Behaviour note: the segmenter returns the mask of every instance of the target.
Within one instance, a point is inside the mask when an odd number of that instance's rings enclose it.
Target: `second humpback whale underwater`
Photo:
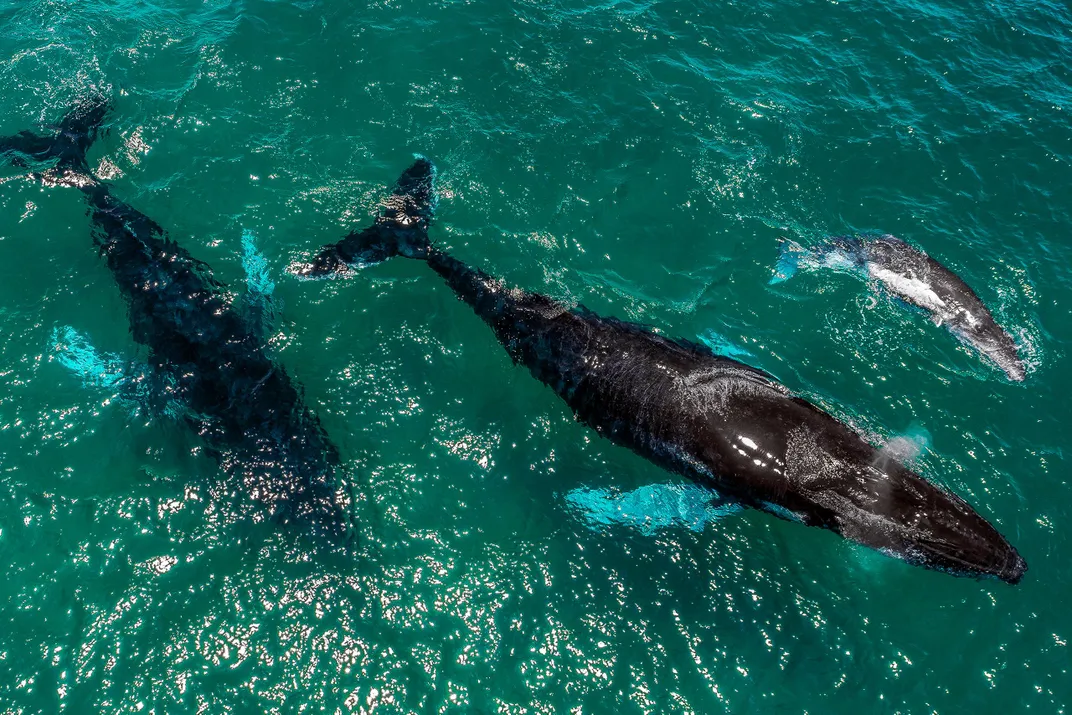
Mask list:
[[[794,242],[784,242],[772,283],[784,281],[801,269],[814,270],[825,268],[847,272],[872,281],[893,296],[928,313],[936,324],[945,326],[957,337],[997,365],[1012,381],[1023,381],[1026,375],[1025,366],[1010,335],[1000,326],[975,292],[959,277],[933,258],[893,235],[856,237],[838,237],[814,249],[805,249]]]
[[[398,255],[425,261],[492,329],[511,357],[552,389],[568,404],[578,419],[612,441],[629,448],[657,464],[749,506],[809,525],[827,528],[848,539],[919,565],[963,575],[995,577],[1013,584],[1021,580],[1027,564],[1001,534],[962,499],[938,487],[882,453],[845,424],[792,393],[768,374],[689,342],[668,339],[643,326],[600,316],[582,307],[571,308],[547,296],[514,288],[460,261],[429,241],[428,230],[435,206],[435,167],[420,157],[399,179],[394,193],[374,223],[323,249],[311,262],[297,268],[296,273],[309,277],[332,275]]]
[[[53,135],[41,136],[28,132],[0,139],[0,154],[23,168],[54,161],[36,174],[50,183],[75,187],[85,196],[92,221],[95,243],[128,305],[133,340],[148,348],[148,368],[141,374],[114,377],[109,385],[144,392],[145,385],[202,439],[210,453],[230,477],[235,478],[280,521],[296,521],[334,540],[350,534],[346,500],[338,490],[340,456],[315,415],[304,405],[300,389],[269,353],[265,321],[271,309],[265,295],[248,294],[240,311],[223,285],[214,279],[208,267],[170,239],[156,222],[114,196],[109,186],[93,177],[86,160],[86,152],[101,130],[109,104],[101,97],[80,103],[64,117]],[[74,331],[67,330],[67,350],[88,351]]]

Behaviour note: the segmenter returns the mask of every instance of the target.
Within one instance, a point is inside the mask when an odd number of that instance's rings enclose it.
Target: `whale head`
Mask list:
[[[741,370],[741,377],[726,376],[708,383],[704,427],[696,436],[703,444],[697,462],[707,466],[715,487],[753,506],[781,517],[829,529],[848,539],[913,564],[960,575],[997,578],[1012,584],[1019,582],[1027,569],[1025,561],[999,532],[962,499],[925,479],[892,456],[868,443],[850,427],[806,401],[789,395],[784,389]]]
[[[964,343],[976,350],[1005,373],[1009,379],[1015,382],[1022,382],[1026,377],[1026,365],[1019,355],[1017,345],[1010,335],[1006,332],[987,314],[971,322],[959,321],[951,325],[953,334]]]
[[[831,510],[832,528],[844,537],[917,565],[959,575],[996,578],[1011,584],[1019,583],[1027,568],[1025,561],[1000,532],[961,498],[931,482],[867,442],[849,428],[822,412],[791,433],[787,453],[787,477],[816,505]]]

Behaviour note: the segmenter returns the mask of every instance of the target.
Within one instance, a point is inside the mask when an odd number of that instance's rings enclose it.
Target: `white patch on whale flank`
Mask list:
[[[904,296],[923,308],[934,311],[940,310],[946,307],[946,303],[937,295],[928,283],[918,279],[912,278],[869,262],[867,268],[869,275],[880,282],[897,295]]]

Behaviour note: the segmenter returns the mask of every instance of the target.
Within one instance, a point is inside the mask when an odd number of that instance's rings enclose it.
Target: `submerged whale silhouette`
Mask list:
[[[572,309],[544,295],[510,287],[432,244],[427,235],[435,204],[435,169],[429,161],[420,157],[400,178],[394,193],[373,224],[326,248],[295,272],[306,277],[327,276],[398,255],[424,260],[492,329],[511,357],[552,389],[568,404],[579,421],[657,464],[746,505],[812,526],[824,527],[854,541],[918,565],[964,575],[991,576],[1016,584],[1026,571],[1026,563],[1002,535],[962,499],[938,487],[876,449],[845,424],[792,393],[767,374],[690,342],[667,339],[646,327],[598,315],[580,306]]]
[[[847,272],[870,281],[910,305],[925,310],[936,324],[945,326],[957,337],[994,363],[1013,381],[1023,381],[1026,375],[1025,366],[1010,335],[1000,327],[979,297],[961,278],[937,261],[904,241],[890,235],[856,237],[837,237],[815,248],[806,249],[793,242],[784,242],[772,283],[784,281],[801,269],[814,270],[825,268]]]
[[[265,326],[271,310],[264,295],[251,293],[244,302],[246,310],[239,312],[222,284],[214,279],[208,267],[170,239],[156,222],[114,196],[108,185],[91,176],[85,153],[101,130],[109,104],[102,98],[93,98],[72,109],[61,121],[53,135],[43,136],[27,132],[0,139],[0,153],[24,168],[52,160],[54,165],[35,174],[51,183],[77,187],[86,198],[96,244],[128,305],[131,334],[136,342],[148,347],[148,369],[144,375],[114,376],[109,385],[143,389],[147,380],[185,424],[202,438],[207,449],[229,476],[237,477],[255,499],[266,504],[270,513],[282,522],[298,521],[331,538],[346,538],[350,532],[347,500],[337,487],[341,458],[315,415],[304,405],[300,389],[269,353]],[[91,367],[96,356],[78,341],[78,333],[68,330],[65,339]]]

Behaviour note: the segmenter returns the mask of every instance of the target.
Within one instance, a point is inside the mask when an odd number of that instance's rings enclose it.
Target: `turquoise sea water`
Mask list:
[[[280,312],[273,344],[342,453],[357,500],[358,544],[350,556],[318,554],[296,530],[250,522],[243,495],[221,493],[219,470],[181,426],[116,401],[107,384],[86,385],[55,357],[51,335],[71,325],[103,354],[137,359],[121,298],[92,246],[82,197],[70,189],[41,186],[6,166],[0,178],[0,713],[957,713],[1066,713],[1072,699],[1072,487],[1068,463],[1072,264],[1072,13],[1061,2],[691,2],[224,0],[0,0],[0,135],[55,121],[72,101],[98,87],[116,98],[110,133],[90,153],[97,172],[231,285],[243,287],[244,235],[265,253]],[[437,160],[442,193],[433,237],[460,257],[516,284],[695,340],[709,335],[879,441],[923,430],[930,436],[916,468],[964,497],[1015,543],[1031,569],[1018,587],[927,572],[755,510],[715,518],[699,503],[658,529],[582,514],[576,495],[681,494],[680,481],[574,422],[563,403],[509,360],[490,332],[423,264],[397,259],[345,281],[298,282],[286,265],[365,222],[415,151]],[[807,243],[862,230],[892,233],[920,245],[971,284],[1020,344],[1029,378],[1013,385],[929,322],[834,272],[768,285],[781,238]]]

